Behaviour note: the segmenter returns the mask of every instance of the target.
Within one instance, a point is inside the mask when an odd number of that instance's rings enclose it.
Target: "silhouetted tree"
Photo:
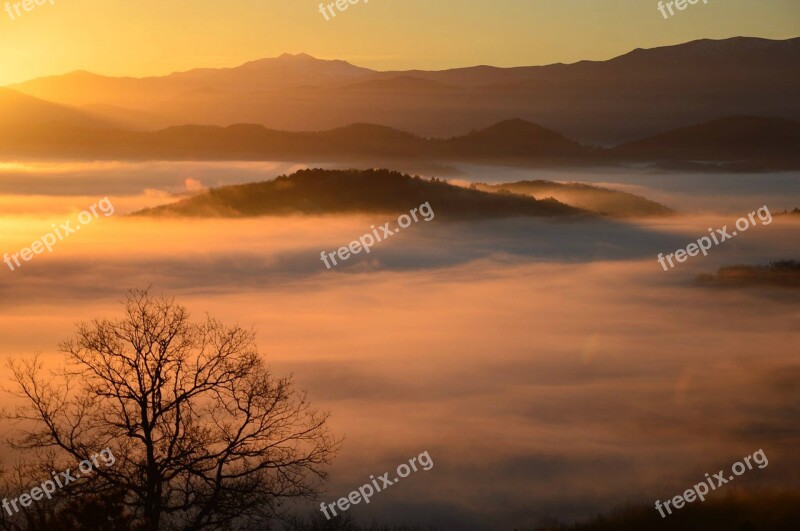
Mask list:
[[[132,531],[143,528],[143,523],[134,523],[125,506],[126,493],[122,490],[116,490],[106,491],[101,494],[86,494],[77,498],[69,499],[66,505],[55,516],[54,520],[49,527],[49,531],[80,531],[90,529],[94,531]]]
[[[60,509],[77,520],[93,504],[103,503],[106,529],[114,529],[124,515],[116,509],[122,507],[130,526],[145,529],[219,529],[276,516],[284,498],[315,497],[326,475],[324,468],[338,447],[326,425],[327,415],[311,408],[304,394],[295,391],[290,378],[273,376],[256,350],[253,332],[236,326],[228,327],[209,317],[202,323],[190,323],[188,310],[168,298],[151,296],[148,291],[132,290],[123,302],[124,317],[116,320],[98,319],[78,325],[76,334],[60,345],[68,360],[65,367],[46,378],[40,358],[8,364],[21,402],[5,416],[21,422],[21,434],[11,440],[13,446],[41,460],[41,470],[63,470],[108,447],[116,458],[112,466],[97,466],[88,482],[71,484],[83,500]]]

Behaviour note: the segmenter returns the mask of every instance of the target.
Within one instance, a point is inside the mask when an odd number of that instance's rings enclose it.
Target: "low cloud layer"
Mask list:
[[[332,411],[332,428],[346,440],[332,469],[326,499],[337,498],[427,449],[436,464],[431,471],[414,475],[353,512],[359,519],[438,524],[450,529],[524,528],[549,515],[569,519],[593,514],[627,502],[650,502],[686,489],[703,477],[762,447],[774,465],[736,480],[741,486],[788,486],[797,465],[797,414],[797,301],[770,290],[707,290],[692,285],[693,275],[732,262],[758,262],[787,256],[800,225],[776,219],[666,273],[656,263],[656,254],[681,248],[713,226],[732,223],[730,217],[686,218],[642,224],[606,222],[557,222],[532,219],[471,223],[426,223],[413,226],[342,267],[326,271],[318,253],[342,246],[383,220],[371,216],[200,221],[144,220],[113,216],[95,221],[49,254],[38,255],[19,270],[0,274],[2,358],[42,352],[50,362],[59,358],[55,348],[79,320],[118,315],[117,301],[128,287],[145,287],[174,296],[199,318],[205,313],[257,329],[259,347],[277,373],[291,373],[316,405]],[[16,231],[4,236],[4,248],[15,249],[34,238],[51,219],[17,218]]]

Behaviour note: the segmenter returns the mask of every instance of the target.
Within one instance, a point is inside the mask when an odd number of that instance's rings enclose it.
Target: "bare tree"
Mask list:
[[[124,493],[124,503],[135,527],[147,529],[218,529],[249,521],[274,517],[285,499],[314,497],[326,476],[325,468],[338,446],[326,426],[327,414],[311,408],[304,393],[295,392],[290,378],[273,376],[257,351],[253,332],[236,326],[228,327],[209,317],[202,324],[191,323],[187,310],[170,299],[152,296],[148,291],[131,290],[123,302],[125,316],[119,320],[98,319],[78,325],[76,334],[60,345],[67,358],[66,366],[47,378],[39,359],[9,363],[20,404],[6,415],[20,423],[20,435],[10,441],[15,448],[27,451],[57,453],[64,463],[76,463],[107,447],[117,459],[113,466],[96,468],[92,492]]]

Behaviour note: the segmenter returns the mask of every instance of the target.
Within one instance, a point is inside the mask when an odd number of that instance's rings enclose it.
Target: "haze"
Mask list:
[[[728,263],[753,262],[783,255],[787,241],[797,241],[798,222],[781,218],[666,274],[658,267],[655,253],[685,245],[708,227],[732,223],[731,215],[695,216],[648,222],[565,223],[536,220],[423,224],[333,273],[319,266],[318,250],[333,248],[385,220],[378,216],[339,216],[190,221],[111,217],[97,220],[50,255],[41,255],[18,271],[0,276],[2,358],[42,352],[50,364],[60,359],[54,345],[69,334],[75,321],[116,314],[116,301],[126,287],[148,285],[177,297],[199,317],[203,313],[258,329],[259,347],[276,371],[294,374],[316,403],[333,411],[333,428],[347,440],[332,470],[329,498],[339,496],[369,475],[423,447],[435,458],[437,474],[416,478],[362,510],[360,517],[472,530],[535,524],[541,516],[584,517],[626,500],[637,502],[685,487],[686,480],[762,447],[776,465],[769,473],[741,479],[742,485],[783,486],[797,467],[795,418],[798,333],[796,300],[787,295],[700,290],[692,284],[693,276]],[[85,168],[67,165],[58,185],[52,170],[30,176],[33,190],[41,178],[76,194],[12,196],[20,212],[0,219],[4,250],[25,246],[52,224],[68,219],[92,197]],[[128,210],[146,206],[175,188],[175,179],[153,178],[149,195],[133,187],[111,199]],[[147,174],[193,175],[199,182],[220,171],[219,165],[149,166]],[[761,206],[765,197],[751,191],[728,198],[728,203]],[[247,164],[224,172],[246,181],[259,174]],[[103,168],[123,176],[137,167]]]
[[[318,11],[318,1],[242,0],[234,5],[206,0],[179,0],[167,3],[151,0],[126,3],[91,0],[58,1],[52,7],[49,3],[12,21],[5,12],[0,10],[0,86],[37,77],[82,70],[115,76],[161,75],[199,67],[229,67],[260,58],[303,52],[322,58],[341,59],[376,69],[440,69],[474,65],[518,66],[607,59],[639,47],[653,47],[702,38],[725,38],[742,35],[781,39],[797,36],[800,8],[795,0],[723,0],[683,12],[668,22],[656,10],[656,2],[636,0],[506,0],[494,3],[453,0],[377,0],[356,6],[327,23]]]

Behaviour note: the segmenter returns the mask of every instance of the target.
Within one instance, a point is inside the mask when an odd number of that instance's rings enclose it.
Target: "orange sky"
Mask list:
[[[427,68],[435,69],[478,64],[509,66],[608,58],[634,48],[672,44],[703,37],[720,38],[741,35],[786,38],[800,35],[800,3],[795,0],[712,0],[706,5],[701,2],[665,21],[658,12],[656,0],[501,0],[496,2],[453,0],[373,0],[356,4],[327,22],[318,11],[318,0],[239,0],[232,2],[201,0],[139,0],[135,2],[88,0],[51,0],[12,19],[5,9],[0,10],[0,85],[40,76],[82,69],[109,75],[153,75],[199,67],[233,66],[253,59],[303,51],[321,58],[340,58],[364,66],[381,69]]]

